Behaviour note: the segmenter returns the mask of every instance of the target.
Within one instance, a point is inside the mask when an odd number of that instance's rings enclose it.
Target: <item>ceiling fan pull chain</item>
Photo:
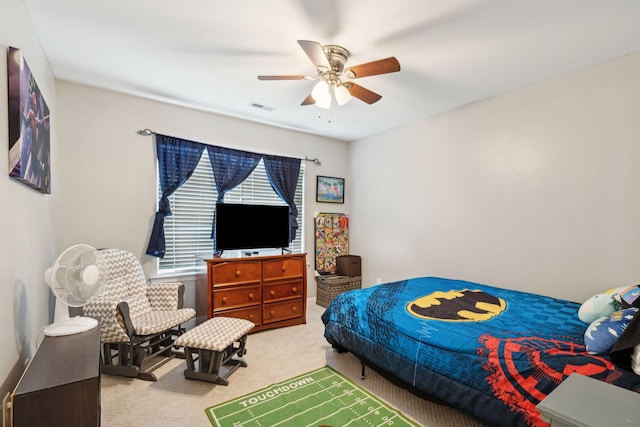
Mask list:
[[[330,109],[326,109],[328,115],[328,119],[327,122],[330,123],[331,123],[332,118],[331,117],[331,109],[329,108]],[[321,119],[322,117],[322,108],[318,107],[318,118]]]

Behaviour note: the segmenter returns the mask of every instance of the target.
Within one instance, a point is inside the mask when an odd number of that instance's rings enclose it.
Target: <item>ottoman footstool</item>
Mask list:
[[[227,386],[229,383],[227,378],[241,366],[246,367],[246,363],[242,358],[246,352],[247,333],[256,325],[248,320],[225,317],[215,317],[208,320],[183,334],[175,341],[174,345],[184,347],[187,367],[184,372],[185,378],[210,382]]]

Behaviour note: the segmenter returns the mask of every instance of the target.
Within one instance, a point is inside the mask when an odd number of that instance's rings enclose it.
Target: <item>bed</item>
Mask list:
[[[572,373],[587,375],[640,393],[640,376],[615,366],[608,357],[588,354],[585,349],[584,334],[587,327],[576,315],[581,304],[538,295],[457,280],[429,277],[405,280],[347,292],[336,297],[322,315],[325,328],[325,337],[334,348],[352,353],[366,363],[378,368],[409,386],[461,410],[493,426],[547,426],[535,406]]]

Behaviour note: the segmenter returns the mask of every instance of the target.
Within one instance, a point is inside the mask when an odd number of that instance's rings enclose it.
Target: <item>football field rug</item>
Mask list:
[[[326,366],[221,404],[209,407],[205,411],[214,427],[274,427],[278,426],[289,427],[347,426],[354,427],[392,426],[397,427],[412,426],[419,427],[418,423],[413,422],[399,411],[387,404],[336,371]]]

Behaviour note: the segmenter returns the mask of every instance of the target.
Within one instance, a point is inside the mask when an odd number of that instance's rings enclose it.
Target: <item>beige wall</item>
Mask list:
[[[56,209],[57,219],[55,226],[58,237],[57,251],[81,241],[96,247],[116,247],[129,250],[142,260],[145,271],[151,276],[156,276],[156,259],[145,254],[156,206],[156,158],[153,138],[136,135],[136,130],[148,128],[157,132],[200,142],[251,151],[295,157],[320,158],[322,165],[317,166],[311,162],[306,162],[305,215],[305,245],[308,256],[308,288],[310,296],[315,296],[315,283],[312,272],[313,262],[313,213],[328,208],[315,203],[315,175],[345,176],[347,171],[348,143],[258,124],[134,97],[63,82],[58,83],[60,119]],[[186,277],[187,293],[186,304],[194,303],[193,278]],[[348,209],[348,204],[339,206],[339,212]]]
[[[363,255],[364,284],[430,275],[468,280],[551,295],[579,301],[611,287],[630,285],[640,282],[640,168],[637,163],[640,158],[640,52],[582,71],[554,79],[373,136],[352,143],[349,182],[352,207],[351,236],[352,252]]]
[[[43,280],[43,273],[53,260],[55,240],[53,221],[52,203],[55,198],[57,171],[55,163],[57,140],[57,108],[55,84],[52,74],[21,0],[3,0],[0,16],[0,142],[0,195],[2,202],[0,213],[0,296],[0,349],[0,393],[2,398],[12,389],[33,351],[42,326],[49,321],[49,289]],[[51,122],[51,148],[53,195],[44,195],[8,177],[7,50],[9,46],[21,49],[31,71],[52,113]]]

